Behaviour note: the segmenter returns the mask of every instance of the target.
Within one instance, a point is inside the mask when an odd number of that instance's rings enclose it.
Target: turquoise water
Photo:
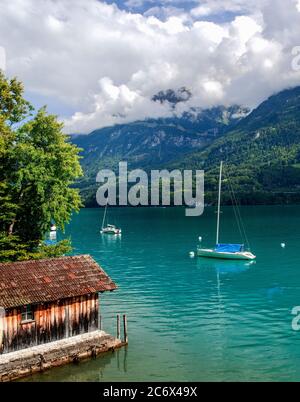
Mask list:
[[[115,335],[116,313],[128,314],[129,334],[129,346],[119,351],[79,365],[62,367],[31,378],[37,381],[197,381],[242,381],[300,380],[300,333],[292,330],[292,307],[300,305],[300,207],[286,207],[243,207],[242,212],[253,251],[258,256],[256,264],[189,258],[189,252],[195,249],[198,237],[203,236],[203,245],[212,246],[215,235],[215,216],[213,208],[207,208],[203,216],[196,218],[186,218],[182,208],[163,209],[159,208],[109,209],[110,221],[121,226],[123,231],[122,237],[101,236],[99,232],[103,210],[97,209],[86,209],[76,216],[67,229],[66,236],[71,236],[76,253],[90,253],[116,282],[120,288],[115,292],[106,294],[101,299],[104,329]],[[223,208],[221,241],[234,242],[239,241],[232,208]],[[281,248],[281,242],[286,242],[286,249]]]

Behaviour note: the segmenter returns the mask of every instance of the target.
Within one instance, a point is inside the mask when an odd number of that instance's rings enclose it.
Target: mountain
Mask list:
[[[182,158],[174,163],[172,167],[189,168],[201,168],[206,170],[206,188],[208,195],[216,187],[218,164],[223,160],[236,190],[244,203],[254,203],[289,202],[300,201],[300,87],[286,90],[272,96],[239,122],[234,128],[216,140],[204,150],[200,150]]]
[[[226,108],[222,106],[202,111],[193,109],[179,117],[143,121],[96,130],[92,134],[74,138],[73,142],[83,149],[82,165],[85,173],[85,178],[78,183],[86,203],[90,206],[95,194],[95,178],[99,168],[113,168],[116,172],[119,161],[127,161],[130,169],[137,168],[148,170],[156,168],[181,169],[205,169],[206,202],[214,202],[218,178],[218,168],[221,160],[225,161],[225,169],[239,199],[246,204],[258,204],[300,202],[300,86],[280,92],[270,97],[250,113],[246,110],[237,106]],[[175,92],[169,91],[158,93],[154,101],[174,103],[182,102],[190,95],[186,89],[180,89]],[[225,202],[230,202],[230,194],[226,189],[226,179],[223,192]]]
[[[80,135],[72,137],[72,141],[82,149],[82,165],[85,175],[78,184],[85,202],[89,204],[91,200],[95,195],[95,179],[98,171],[104,168],[117,170],[119,161],[127,161],[130,169],[137,168],[148,170],[155,168],[166,167],[186,154],[203,149],[211,144],[229,130],[236,126],[243,116],[246,116],[249,111],[238,106],[228,107],[221,106],[206,110],[193,109],[179,117],[174,116],[169,118],[153,119],[99,129],[88,135]],[[164,102],[181,102],[183,97],[188,97],[188,91],[181,89],[175,93],[168,91],[158,93],[155,101]]]

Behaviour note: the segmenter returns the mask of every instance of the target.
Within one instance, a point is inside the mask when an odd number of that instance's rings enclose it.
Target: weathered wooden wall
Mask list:
[[[57,340],[84,333],[93,331],[98,328],[98,319],[99,301],[98,294],[93,294],[63,300],[51,303],[46,303],[33,306],[34,320],[26,323],[22,323],[21,316],[21,308],[8,309],[3,320],[2,343],[0,346],[0,353],[5,353]]]

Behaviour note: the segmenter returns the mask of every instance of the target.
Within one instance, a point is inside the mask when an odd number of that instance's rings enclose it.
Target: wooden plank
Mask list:
[[[120,314],[117,314],[117,339],[120,339],[121,327],[120,318]]]
[[[125,313],[123,316],[124,335],[124,341],[127,345],[128,342],[128,338],[127,325],[127,317]]]

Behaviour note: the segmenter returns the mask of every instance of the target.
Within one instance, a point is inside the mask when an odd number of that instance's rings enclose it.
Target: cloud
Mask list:
[[[17,75],[23,80],[31,99],[44,99],[45,103],[61,105],[60,118],[64,120],[67,132],[88,132],[94,129],[118,123],[123,123],[145,118],[169,116],[173,113],[181,113],[189,107],[209,107],[219,104],[229,105],[235,103],[253,107],[273,93],[284,88],[300,84],[300,72],[291,69],[292,49],[300,44],[300,8],[298,0],[206,0],[190,2],[194,5],[190,11],[181,6],[183,2],[161,1],[159,5],[166,8],[162,17],[161,8],[155,13],[139,14],[120,9],[114,4],[108,4],[95,0],[73,0],[71,8],[69,0],[40,0],[38,8],[34,0],[0,0],[0,45],[6,48],[6,70],[9,75]],[[171,88],[175,90],[186,86],[194,95],[176,107],[163,103],[151,101],[153,95]],[[229,11],[233,13],[232,19],[224,24],[208,17]],[[151,6],[158,7],[157,1],[147,1]],[[73,110],[72,115],[64,115],[63,110]],[[135,7],[142,3],[136,0]]]
[[[181,17],[185,12],[186,11],[182,8],[174,7],[172,6],[168,7],[160,6],[156,6],[148,9],[142,14],[147,17],[152,16],[154,16],[158,18],[163,21],[167,19],[171,16],[179,16]]]
[[[65,123],[69,127],[82,127],[83,129],[88,128],[88,131],[99,126],[99,119],[101,116],[101,126],[110,126],[117,123],[148,118],[149,117],[160,117],[163,115],[168,115],[170,112],[170,107],[167,105],[160,105],[154,102],[149,98],[142,95],[137,91],[131,90],[128,86],[123,84],[119,86],[115,85],[113,81],[108,77],[104,77],[98,81],[99,89],[99,93],[93,96],[92,111],[88,113],[77,112]]]
[[[142,7],[145,3],[145,1],[143,0],[128,0],[126,1],[125,2],[125,6],[129,8],[138,8]]]
[[[246,13],[253,12],[253,10],[260,9],[267,0],[206,0],[199,1],[200,4],[191,10],[191,15],[198,17],[204,17],[222,12],[231,12],[240,14],[241,13]]]
[[[5,48],[0,46],[0,70],[5,71],[6,69],[6,55]]]
[[[126,0],[123,2],[126,7],[130,9],[139,9],[143,8],[146,9],[149,7],[170,7],[168,6],[175,8],[175,7],[182,8],[186,8],[196,4],[200,1],[198,0]]]

